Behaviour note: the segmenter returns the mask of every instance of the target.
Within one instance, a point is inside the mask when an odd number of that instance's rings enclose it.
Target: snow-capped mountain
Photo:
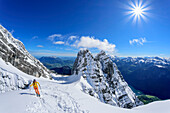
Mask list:
[[[1,24],[0,27],[0,57],[5,61],[11,63],[11,64],[19,69],[24,72],[30,75],[32,75],[38,77],[42,76],[45,77],[50,77],[48,76],[50,72],[39,60],[38,60],[31,55],[25,48],[22,42],[16,39],[12,36],[10,32],[8,32]]]
[[[123,78],[123,77],[120,72],[117,68],[116,64],[112,62],[112,60],[106,54],[104,51],[102,51],[94,58],[91,53],[88,49],[83,49],[81,50],[80,50],[77,56],[77,58],[74,64],[72,72],[75,75],[84,77],[82,78],[88,83],[82,83],[82,89],[84,92],[89,94],[97,98],[101,101],[105,103],[109,104],[126,108],[130,108],[144,104],[136,97],[136,96],[130,88]]]
[[[110,56],[113,61],[118,61],[116,62],[121,61],[128,62],[132,62],[136,64],[142,63],[145,64],[152,64],[156,66],[161,67],[165,66],[170,65],[170,58],[156,57],[125,57],[123,58],[115,56]]]

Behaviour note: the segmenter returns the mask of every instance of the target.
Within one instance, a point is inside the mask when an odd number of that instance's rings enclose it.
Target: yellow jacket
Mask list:
[[[31,84],[30,87],[33,86],[34,88],[38,88],[38,84],[40,86],[39,82],[35,82]]]

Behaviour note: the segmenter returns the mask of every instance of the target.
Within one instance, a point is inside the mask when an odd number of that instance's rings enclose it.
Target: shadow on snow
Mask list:
[[[22,95],[36,95],[33,93],[19,93]]]
[[[80,80],[81,76],[77,75],[70,75],[72,76],[62,77],[52,76],[53,79],[58,81],[62,81],[61,85],[62,84],[70,84],[76,82]]]

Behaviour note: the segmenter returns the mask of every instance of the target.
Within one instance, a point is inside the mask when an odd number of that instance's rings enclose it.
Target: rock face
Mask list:
[[[31,55],[25,48],[22,42],[16,39],[12,36],[10,32],[8,32],[1,24],[0,26],[0,56],[4,61],[9,62],[14,66],[18,68],[20,70],[30,75],[32,75],[38,77],[42,76],[47,78],[50,72],[42,63]]]
[[[120,72],[117,68],[116,64],[112,62],[112,60],[106,54],[104,51],[102,51],[94,58],[88,49],[81,49],[78,54],[72,70],[72,74],[78,75],[82,76],[85,81],[87,81],[88,85],[86,84],[82,84],[82,88],[84,92],[89,94],[97,98],[101,101],[108,104],[125,108],[130,108],[138,106],[143,104],[136,96],[130,88],[123,78],[123,77]],[[90,84],[90,88],[89,86]]]

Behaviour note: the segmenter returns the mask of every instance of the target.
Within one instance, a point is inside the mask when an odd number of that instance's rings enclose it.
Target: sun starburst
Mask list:
[[[125,12],[127,13],[125,14],[129,15],[129,20],[131,20],[132,18],[133,22],[134,23],[141,22],[141,20],[147,21],[147,17],[149,16],[149,12],[148,11],[150,10],[150,6],[148,2],[143,2],[143,0],[132,0],[134,1],[130,0],[129,3],[126,8],[129,10]]]

